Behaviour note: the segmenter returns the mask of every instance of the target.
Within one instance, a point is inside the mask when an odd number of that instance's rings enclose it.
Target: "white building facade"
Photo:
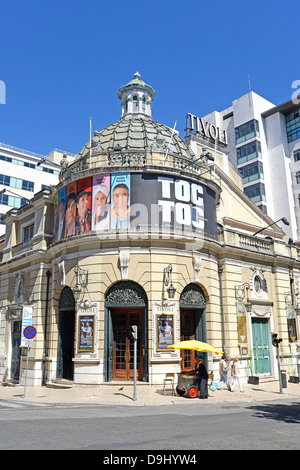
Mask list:
[[[243,177],[244,192],[261,210],[265,212],[274,220],[278,220],[284,217],[289,221],[289,227],[282,222],[278,222],[287,234],[287,238],[296,241],[300,239],[300,137],[300,106],[292,100],[277,106],[252,91],[233,101],[232,106],[220,112],[215,111],[203,117],[201,122],[207,122],[219,128],[222,132],[226,131],[228,140],[229,160],[239,171]]]
[[[57,184],[59,179],[58,175],[60,170],[59,165],[63,157],[64,152],[56,149],[46,156],[42,155],[2,143],[0,143],[0,217],[13,208],[19,208],[27,203],[35,194],[44,189]],[[5,224],[0,221],[0,236],[5,233]],[[38,165],[41,159],[45,159],[44,165]],[[73,156],[68,153],[69,157]]]

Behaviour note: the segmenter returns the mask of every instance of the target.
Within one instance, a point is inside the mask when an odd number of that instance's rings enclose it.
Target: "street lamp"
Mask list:
[[[13,194],[13,195],[25,200],[28,203],[30,203],[30,200],[27,198],[23,196],[5,188],[4,188],[0,191],[0,195],[5,194],[7,192]]]
[[[245,306],[247,313],[250,313],[252,310],[252,304],[249,299],[249,294],[250,284],[248,283],[243,283],[245,284],[235,286],[235,296],[238,301],[242,301],[246,298]]]
[[[172,266],[170,263],[163,271],[163,290],[162,299],[165,300],[166,300],[164,297],[164,288],[166,285],[168,294],[169,299],[173,299],[175,295],[176,291],[176,289],[173,285],[172,280]],[[170,287],[169,285],[170,282]]]
[[[265,230],[271,226],[279,222],[280,221],[282,221],[285,225],[289,225],[289,223],[287,219],[285,218],[287,217],[283,217],[265,227],[259,230],[255,233],[252,235],[255,236],[259,233]]]
[[[74,271],[76,275],[76,285],[73,289],[73,294],[76,301],[78,302],[80,298],[82,292],[83,291],[81,290],[86,288],[88,284],[88,271],[83,269],[78,266],[74,267]]]

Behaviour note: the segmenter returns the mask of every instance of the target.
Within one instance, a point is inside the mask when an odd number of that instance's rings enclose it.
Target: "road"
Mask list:
[[[187,405],[153,406],[111,406],[91,404],[45,404],[16,400],[0,400],[0,450],[46,450],[131,450],[175,451],[228,450],[237,450],[254,449],[258,450],[277,449],[285,450],[292,449],[300,449],[299,437],[300,433],[300,400],[283,400],[267,402],[233,403],[203,403],[198,401]]]

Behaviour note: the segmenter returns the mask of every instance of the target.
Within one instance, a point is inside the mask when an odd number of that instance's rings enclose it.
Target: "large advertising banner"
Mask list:
[[[64,236],[67,237],[75,234],[76,209],[77,186],[77,182],[75,180],[75,182],[68,184],[66,188],[66,200],[65,223],[65,232]]]
[[[92,230],[104,230],[110,228],[110,174],[101,174],[93,177],[92,200]]]
[[[111,177],[111,229],[125,229],[130,228],[130,173],[120,173],[118,174],[112,174]]]
[[[66,198],[66,187],[64,187],[59,190],[58,197],[58,214],[57,225],[56,240],[60,240],[64,237],[65,223],[65,218]]]
[[[58,193],[59,192],[55,193],[53,200],[54,205],[53,208],[53,238],[55,242],[57,239],[57,233],[58,215]]]
[[[91,196],[92,192],[92,178],[88,177],[77,181],[77,186],[76,209],[75,233],[78,234],[91,231],[91,214],[92,200]]]
[[[59,240],[64,237],[91,231],[99,231],[103,235],[105,231],[129,230],[140,234],[160,232],[165,234],[172,233],[192,237],[201,238],[205,235],[216,239],[216,207],[215,192],[208,187],[193,180],[146,173],[115,173],[111,174],[101,174],[78,180],[61,189],[54,197],[55,205],[54,218],[54,241]]]

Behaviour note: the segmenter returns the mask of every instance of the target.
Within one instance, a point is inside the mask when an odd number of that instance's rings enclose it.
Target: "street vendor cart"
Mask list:
[[[187,374],[179,373],[178,376],[178,381],[176,389],[177,394],[181,396],[186,396],[189,398],[196,398],[198,394],[200,379],[197,375],[193,374]],[[213,372],[212,372],[208,374],[209,380],[210,378],[212,382],[214,377]]]
[[[178,383],[176,389],[178,395],[182,396],[186,395],[190,398],[196,398],[198,393],[200,379],[196,375],[192,375],[184,374],[180,373],[179,375],[178,373]]]

